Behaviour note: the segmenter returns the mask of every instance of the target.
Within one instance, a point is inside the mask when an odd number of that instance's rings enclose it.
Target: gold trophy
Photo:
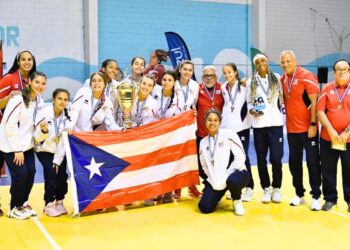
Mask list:
[[[124,79],[120,84],[117,89],[118,97],[118,102],[121,109],[123,113],[122,116],[125,130],[126,129],[128,129],[132,127],[131,112],[133,108],[133,103],[135,96],[135,88],[131,83],[127,76],[127,72],[124,72]]]

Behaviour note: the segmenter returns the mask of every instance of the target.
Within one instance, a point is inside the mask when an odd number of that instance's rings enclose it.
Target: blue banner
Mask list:
[[[180,62],[186,60],[191,60],[191,58],[187,47],[184,41],[177,33],[173,32],[165,32],[165,34],[169,49],[169,56],[172,62],[173,67],[176,68],[179,63]]]

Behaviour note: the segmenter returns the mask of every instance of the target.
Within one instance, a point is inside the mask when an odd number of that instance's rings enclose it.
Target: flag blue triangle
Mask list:
[[[77,188],[77,193],[79,209],[79,212],[83,211],[103,190],[116,176],[128,166],[131,164],[101,149],[87,143],[70,134],[69,138],[69,142],[72,156],[72,160],[74,172],[74,176]],[[97,174],[92,174],[90,170],[87,168],[94,160],[97,164],[101,164],[99,171],[101,175]]]

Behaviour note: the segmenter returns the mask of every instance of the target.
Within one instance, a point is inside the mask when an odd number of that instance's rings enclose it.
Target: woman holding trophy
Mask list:
[[[79,90],[74,99],[71,105],[70,111],[72,120],[72,126],[74,131],[92,131],[98,128],[104,130],[119,130],[121,129],[116,123],[113,117],[113,105],[110,99],[106,97],[105,90],[107,83],[106,77],[104,73],[100,72],[96,72],[91,75],[90,80],[90,87],[88,88],[84,87]]]
[[[150,95],[153,89],[156,82],[154,76],[150,74],[146,74],[141,80],[140,86],[138,90],[132,86],[129,79],[125,79],[118,87],[118,93],[119,109],[123,112],[117,112],[117,123],[122,126],[126,129],[140,126],[145,125],[159,119],[157,101]]]

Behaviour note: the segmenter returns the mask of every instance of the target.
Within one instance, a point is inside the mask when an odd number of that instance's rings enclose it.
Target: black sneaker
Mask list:
[[[322,207],[322,210],[325,211],[329,211],[337,204],[330,201],[326,201]]]

